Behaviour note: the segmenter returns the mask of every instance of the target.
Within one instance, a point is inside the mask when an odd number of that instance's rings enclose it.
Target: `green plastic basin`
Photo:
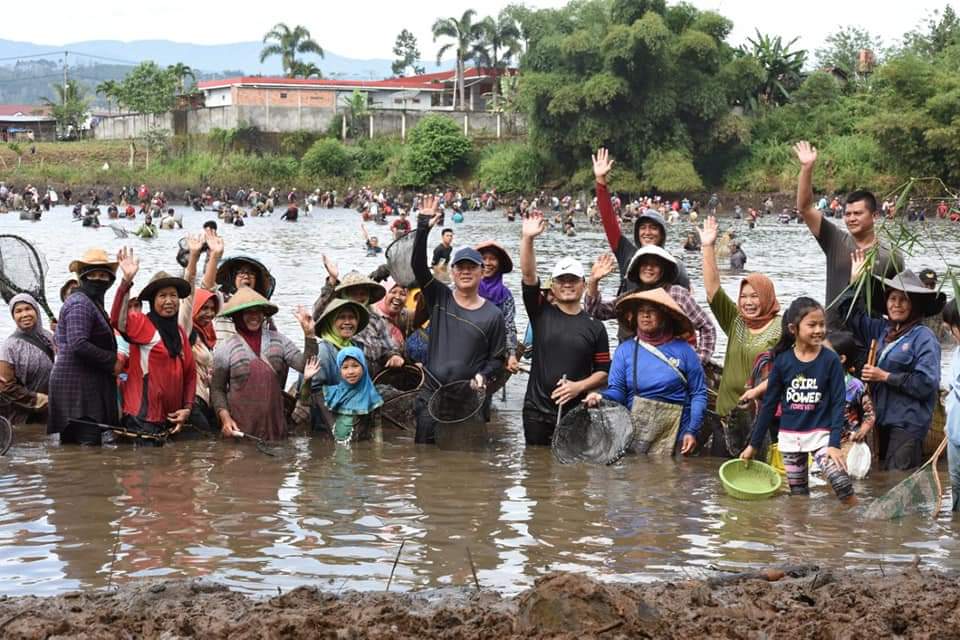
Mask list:
[[[740,459],[731,459],[724,463],[719,470],[720,479],[725,490],[731,497],[743,500],[758,500],[768,498],[775,494],[780,488],[782,483],[782,476],[772,467],[762,462],[754,460],[748,462]]]

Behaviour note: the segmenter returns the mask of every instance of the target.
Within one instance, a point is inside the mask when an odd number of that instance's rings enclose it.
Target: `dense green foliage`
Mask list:
[[[500,192],[513,193],[531,193],[541,186],[543,178],[544,158],[533,148],[527,144],[519,143],[505,143],[487,147],[483,152],[476,171],[476,177],[485,188],[493,188]]]
[[[453,120],[440,115],[431,115],[422,119],[410,131],[404,153],[401,183],[407,186],[421,186],[430,184],[463,165],[472,148],[471,142]]]
[[[124,108],[130,111],[149,114],[157,114],[169,111],[173,108],[179,84],[181,80],[171,68],[163,69],[153,62],[144,62],[133,69],[116,87],[113,96]]]
[[[68,136],[79,135],[89,107],[89,99],[85,96],[85,92],[76,82],[71,80],[64,85],[57,84],[53,85],[56,95],[54,99],[44,98],[44,104],[50,108],[51,115],[55,118],[61,135]]]
[[[347,147],[342,143],[334,139],[324,138],[313,144],[303,157],[301,162],[304,175],[317,178],[331,176],[349,176],[353,169],[353,158]]]

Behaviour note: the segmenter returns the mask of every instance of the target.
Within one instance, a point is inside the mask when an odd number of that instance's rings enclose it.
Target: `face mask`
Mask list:
[[[95,280],[84,279],[81,284],[81,289],[95,299],[102,301],[108,289],[112,286],[113,282],[111,281]]]

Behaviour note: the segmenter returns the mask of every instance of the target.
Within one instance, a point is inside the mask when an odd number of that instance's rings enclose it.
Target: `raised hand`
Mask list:
[[[209,229],[205,236],[205,240],[210,251],[210,255],[219,259],[223,255],[225,246],[223,238],[217,235]]]
[[[859,280],[864,270],[866,263],[866,252],[862,249],[857,249],[850,254],[851,262],[851,269],[850,282],[855,283]]]
[[[596,155],[592,155],[593,170],[597,183],[606,184],[606,178],[613,166],[614,162],[610,157],[607,149],[601,146],[598,150]]]
[[[294,314],[301,326],[306,337],[311,337],[315,336],[315,323],[310,312],[302,305],[299,305],[294,312]]]
[[[807,167],[814,165],[818,157],[818,150],[807,141],[800,141],[793,146],[793,148],[796,155],[802,166]]]
[[[139,269],[139,258],[135,256],[133,249],[128,247],[123,247],[118,251],[117,258],[121,272],[123,273],[123,280],[127,282],[132,282]]]
[[[328,274],[328,280],[333,283],[337,282],[339,277],[339,270],[336,263],[325,254],[323,254],[322,258],[324,266]]]
[[[314,378],[321,368],[320,363],[318,358],[314,356],[308,359],[304,365],[303,376],[305,384]]]
[[[522,220],[521,233],[522,238],[534,238],[542,234],[547,227],[547,222],[544,218],[542,212],[535,210]]]
[[[595,281],[598,281],[611,273],[616,268],[616,261],[613,255],[609,253],[604,253],[597,258],[591,269],[590,278]]]
[[[204,238],[202,234],[198,234],[194,235],[187,235],[187,247],[191,256],[198,257],[203,248]]]
[[[439,204],[440,198],[434,195],[427,195],[423,197],[422,205],[420,211],[420,215],[431,217],[429,226],[432,228],[437,225],[442,217],[442,211]]]
[[[701,245],[706,246],[712,246],[715,244],[718,233],[718,225],[715,216],[708,216],[705,220],[702,228],[697,228],[701,241]]]

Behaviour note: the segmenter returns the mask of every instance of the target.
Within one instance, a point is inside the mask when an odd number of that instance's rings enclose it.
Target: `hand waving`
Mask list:
[[[547,223],[542,214],[539,210],[535,210],[523,219],[521,227],[521,236],[525,239],[532,239],[542,234],[547,227]]]
[[[299,305],[294,312],[294,314],[301,326],[306,337],[315,337],[315,323],[309,311],[301,305]]]
[[[593,169],[595,177],[598,183],[606,184],[606,179],[613,166],[614,162],[610,157],[607,149],[603,147],[598,149],[597,154],[592,156]]]
[[[802,166],[807,167],[813,166],[817,160],[818,156],[818,150],[807,141],[800,141],[793,146],[793,148],[796,155]]]
[[[139,258],[135,256],[133,249],[129,247],[122,247],[117,254],[117,259],[120,269],[123,274],[123,280],[127,282],[132,282],[139,269]]]
[[[595,281],[598,281],[611,273],[616,266],[616,261],[613,255],[609,253],[604,253],[595,261],[591,269],[590,278]]]
[[[701,240],[701,245],[706,246],[712,246],[715,244],[718,233],[718,225],[715,216],[708,216],[705,220],[702,228],[698,228],[698,232]]]

